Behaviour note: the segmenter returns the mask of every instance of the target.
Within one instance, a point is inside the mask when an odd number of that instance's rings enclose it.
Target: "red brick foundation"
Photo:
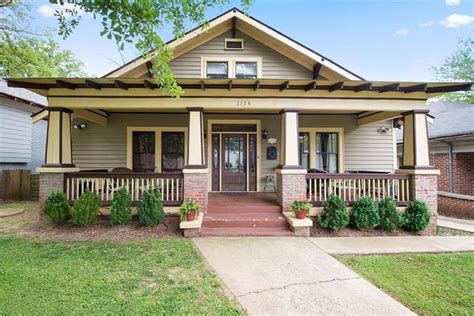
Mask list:
[[[474,219],[474,197],[470,198],[467,197],[463,198],[462,196],[458,197],[452,196],[447,196],[442,194],[438,194],[438,211],[440,215],[450,216],[459,218],[463,218]]]
[[[201,212],[206,213],[207,212],[208,196],[208,173],[190,173],[184,172],[184,199],[187,200],[193,199],[197,201],[202,207]]]
[[[39,173],[39,199],[40,221],[45,219],[43,211],[45,202],[47,198],[50,193],[60,191],[62,192],[64,188],[64,173]]]
[[[422,200],[427,204],[429,209],[431,213],[431,219],[430,223],[424,232],[424,234],[436,234],[437,230],[437,218],[438,214],[437,203],[437,196],[438,176],[430,174],[416,174],[412,176],[412,196],[414,200]]]
[[[282,206],[282,211],[290,211],[289,206],[292,202],[296,199],[306,198],[306,174],[289,174],[277,172],[277,199],[278,203]]]

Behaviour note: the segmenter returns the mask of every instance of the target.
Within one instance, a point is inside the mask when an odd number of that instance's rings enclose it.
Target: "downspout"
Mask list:
[[[453,173],[453,146],[452,142],[447,142],[449,150],[448,155],[448,163],[449,181],[449,189],[452,194],[454,192]]]

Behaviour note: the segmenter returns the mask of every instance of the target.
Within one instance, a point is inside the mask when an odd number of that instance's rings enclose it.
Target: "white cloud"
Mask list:
[[[395,34],[400,36],[404,36],[408,35],[409,30],[407,29],[399,29],[395,31]]]
[[[67,9],[71,10],[74,9],[78,12],[77,15],[80,16],[84,15],[86,12],[81,9],[77,6],[71,3],[66,3],[63,5],[54,4],[50,5],[44,5],[40,6],[37,10],[38,13],[45,17],[53,17],[56,11],[62,11]],[[67,14],[66,12],[65,16],[69,16],[68,12]]]
[[[441,21],[439,23],[449,28],[456,28],[461,26],[468,25],[474,22],[474,18],[473,16],[457,14],[452,14],[448,16],[448,17]]]
[[[460,0],[445,0],[446,5],[451,6],[458,6],[460,4]]]
[[[424,28],[428,27],[433,26],[435,22],[431,20],[432,21],[420,22],[419,21],[418,26]]]

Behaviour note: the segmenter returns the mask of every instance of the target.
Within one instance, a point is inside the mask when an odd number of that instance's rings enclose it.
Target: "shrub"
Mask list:
[[[415,200],[417,201],[410,202],[407,207],[403,215],[403,227],[410,231],[418,232],[424,230],[428,225],[430,221],[431,214],[425,202],[419,200]]]
[[[392,197],[387,197],[383,199],[378,203],[378,209],[380,221],[379,222],[379,228],[388,231],[392,231],[396,229],[401,226],[402,222],[402,218],[400,213],[397,208],[397,205],[395,201]]]
[[[321,227],[332,230],[337,231],[345,227],[349,222],[349,214],[346,206],[343,200],[339,196],[335,195],[331,195],[326,202],[323,203],[323,209],[321,213],[317,217],[319,223]]]
[[[138,214],[139,224],[143,226],[153,226],[162,222],[165,216],[163,207],[161,199],[161,195],[159,191],[156,187],[152,187],[145,191],[139,203],[138,210]]]
[[[73,222],[76,226],[88,226],[94,224],[98,213],[100,208],[100,203],[98,197],[93,193],[89,191],[86,191],[76,200],[71,211],[72,218]]]
[[[130,223],[132,218],[131,197],[125,188],[121,187],[114,195],[112,201],[111,207],[111,211],[109,217],[110,223],[113,225],[125,225]]]
[[[351,217],[350,221],[352,226],[357,228],[361,230],[373,228],[377,226],[379,222],[379,215],[377,205],[371,198],[367,197],[363,197],[354,203],[351,214]]]
[[[47,198],[45,202],[44,212],[46,216],[50,222],[56,225],[64,224],[69,220],[71,213],[71,209],[69,204],[67,200],[66,194],[62,192],[52,192]]]

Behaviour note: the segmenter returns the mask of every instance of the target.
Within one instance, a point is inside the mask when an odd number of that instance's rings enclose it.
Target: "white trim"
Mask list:
[[[184,132],[185,140],[184,138],[185,148],[184,156],[186,160],[188,148],[187,144],[188,136],[188,127],[161,127],[131,126],[127,126],[127,168],[133,169],[133,132],[155,132],[155,168],[156,172],[161,172],[161,163],[162,157],[161,153],[162,149],[161,142],[163,132]]]
[[[240,51],[244,49],[244,39],[242,38],[225,38],[224,41],[224,50],[235,51]],[[228,48],[227,45],[228,42],[240,42],[241,44],[241,48]]]

